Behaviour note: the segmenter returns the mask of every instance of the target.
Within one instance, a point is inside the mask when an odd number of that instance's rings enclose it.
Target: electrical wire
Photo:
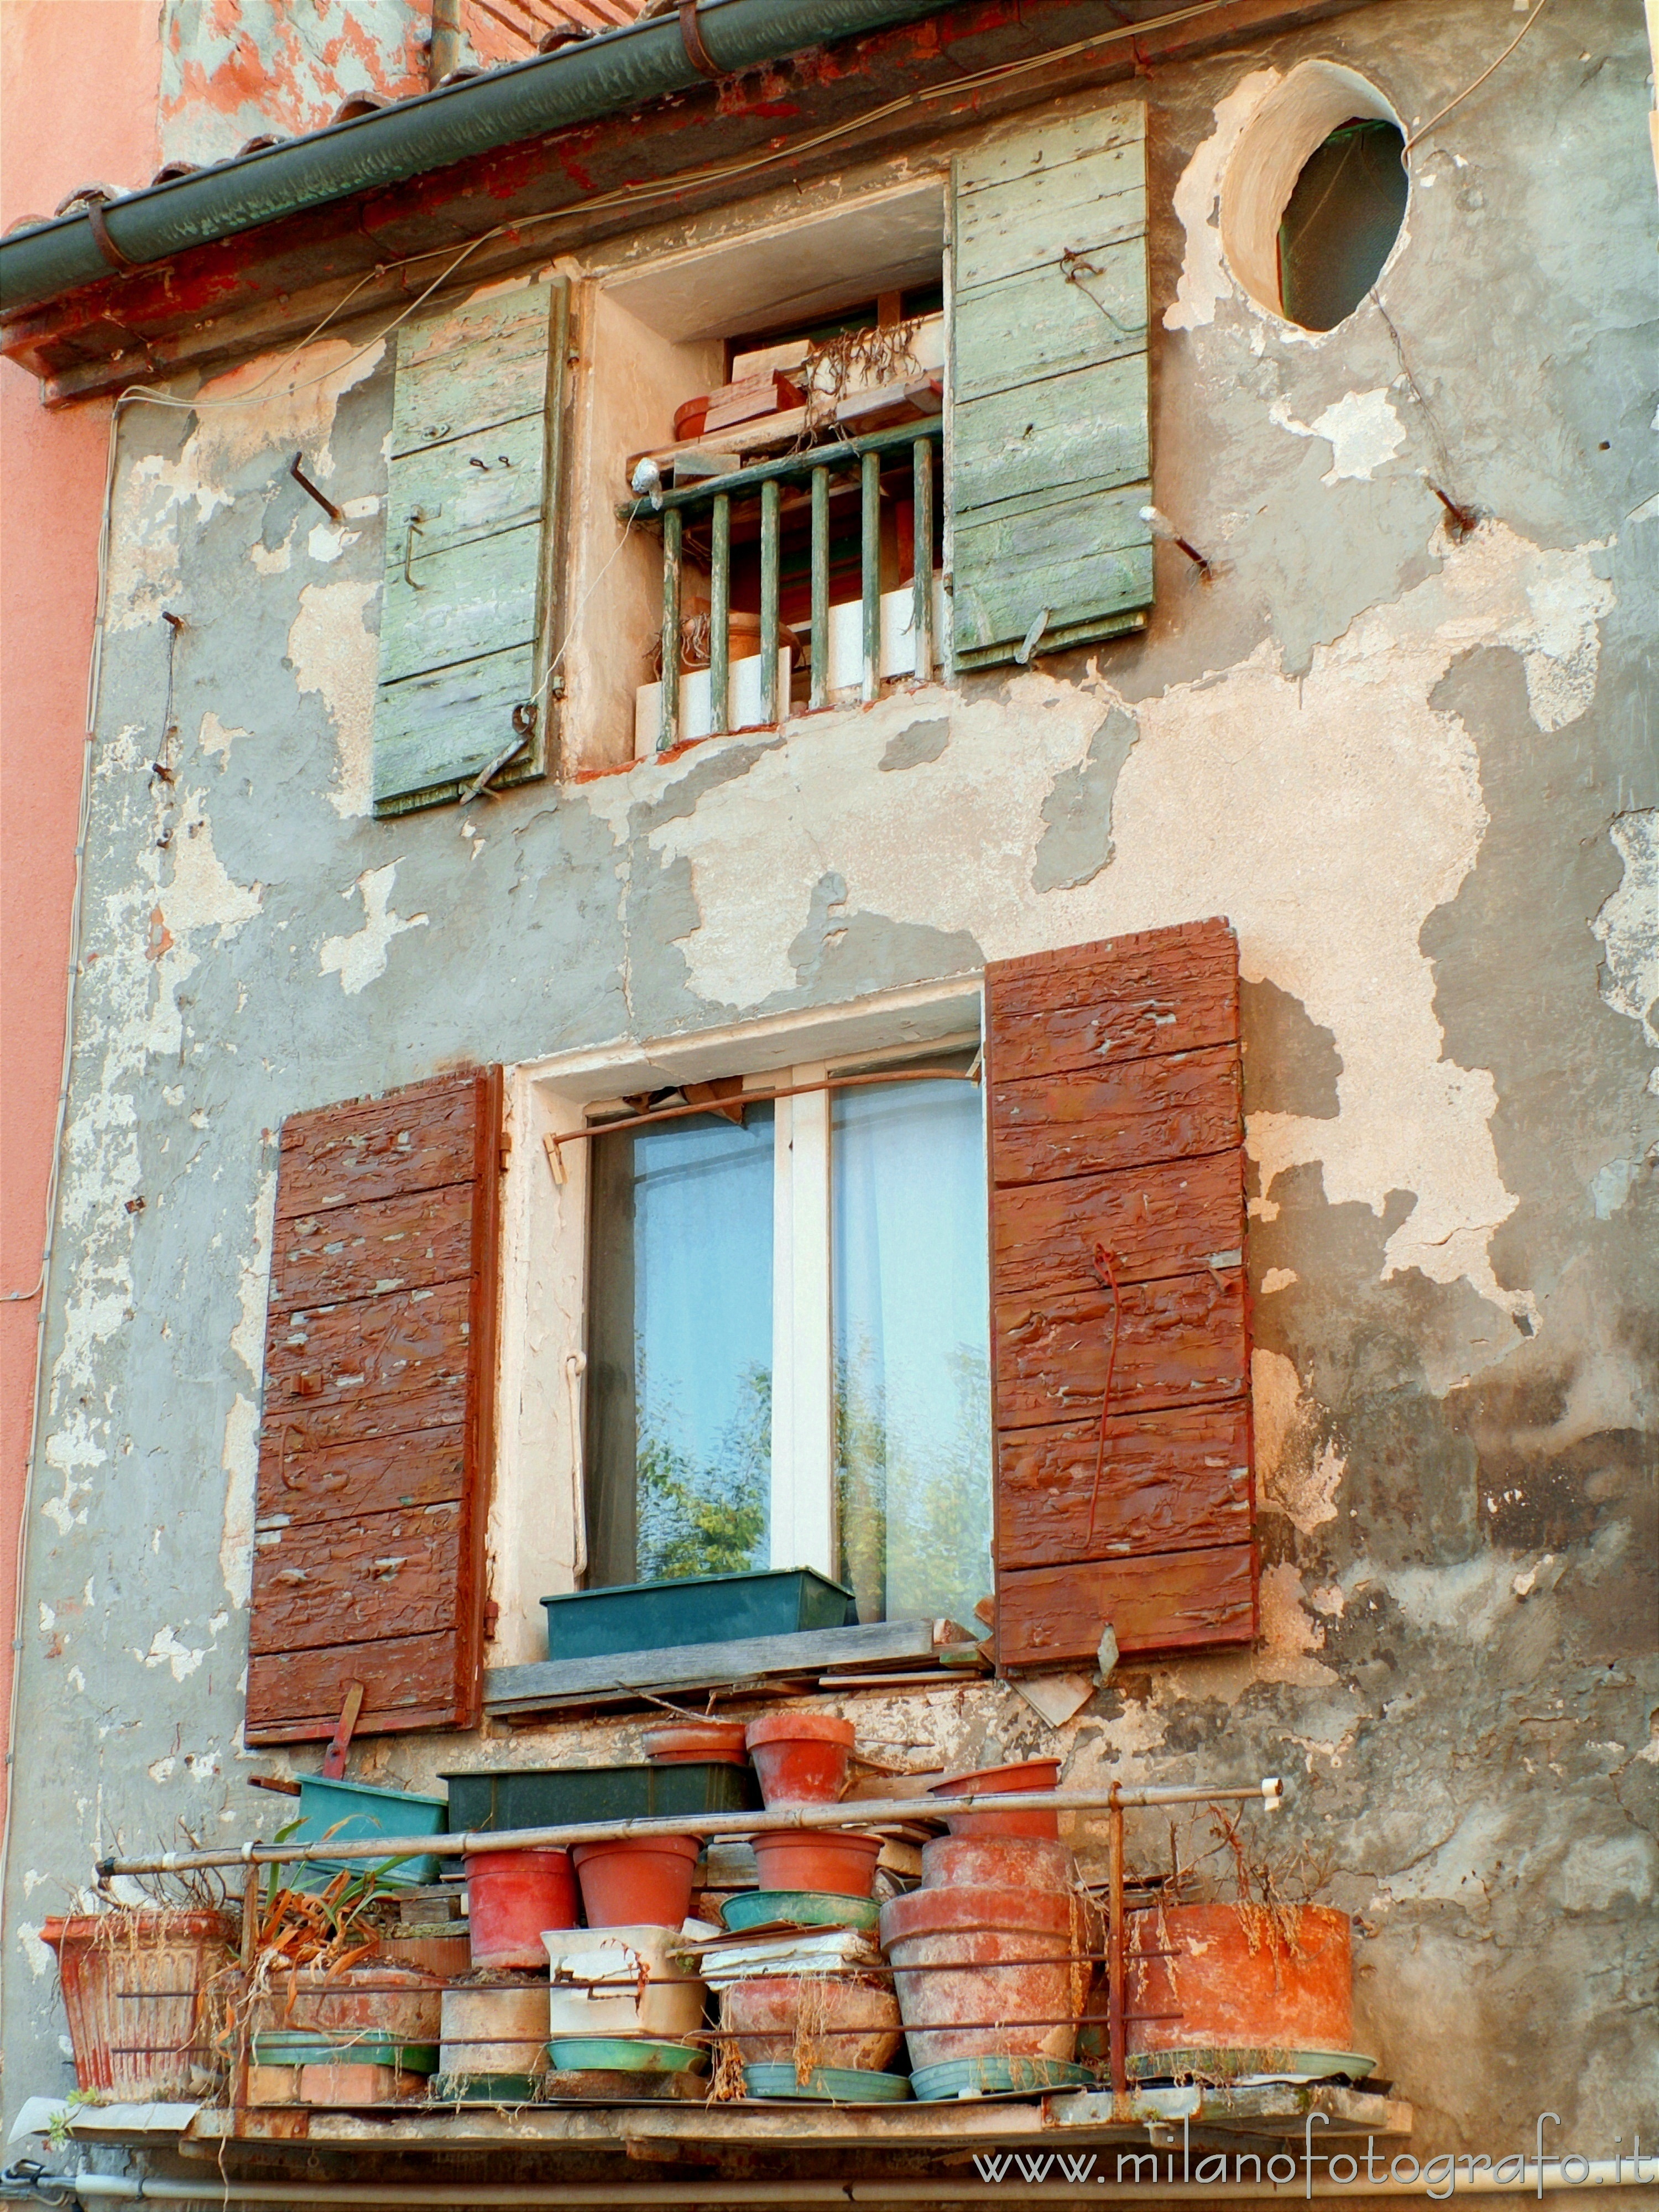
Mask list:
[[[1536,1],[1518,33],[1488,67],[1450,101],[1410,136],[1401,148],[1401,160],[1405,160],[1419,142],[1490,78],[1526,37],[1544,11],[1547,0]]]

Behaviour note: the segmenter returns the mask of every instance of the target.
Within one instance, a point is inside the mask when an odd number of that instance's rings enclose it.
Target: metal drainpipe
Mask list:
[[[430,88],[435,88],[461,64],[461,37],[460,0],[433,0],[428,82]]]
[[[578,2206],[814,2205],[1007,2203],[1012,2192],[1021,2201],[1076,2203],[1085,2191],[1088,2202],[1196,2201],[1212,2204],[1305,2198],[1369,2202],[1382,2197],[1443,2199],[1447,2192],[1439,2182],[1380,2180],[1359,2185],[1305,2179],[1299,2162],[1295,2184],[1161,2182],[1152,2191],[1134,2183],[1021,2182],[1015,2186],[974,2181],[685,2181],[660,2184],[593,2182],[563,2185],[184,2182],[90,2174],[40,2177],[41,2200],[63,2204],[70,2191],[84,2203],[133,2203],[379,2205]],[[1621,2172],[1629,2159],[1589,2160],[1586,2178],[1569,2183],[1543,2179],[1529,2160],[1530,2179],[1496,2185],[1488,2172],[1457,2178],[1456,2193],[1534,2199],[1542,2192],[1598,2185],[1652,2190],[1652,2178],[1638,2180]],[[1067,2131],[1049,2131],[1057,2142]]]

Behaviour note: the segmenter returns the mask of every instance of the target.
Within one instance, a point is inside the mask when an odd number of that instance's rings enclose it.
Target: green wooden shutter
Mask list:
[[[552,698],[541,698],[551,594],[568,287],[560,279],[447,307],[399,331],[386,514],[386,552],[374,747],[374,811],[385,816],[455,799],[515,740],[536,708],[528,744],[494,780],[506,785],[546,774]]]
[[[1012,659],[1041,618],[1044,652],[1142,627],[1153,595],[1151,533],[1139,510],[1151,501],[1148,420],[1146,107],[1131,102],[1027,127],[960,157],[954,169],[952,508],[953,645],[958,666]]]

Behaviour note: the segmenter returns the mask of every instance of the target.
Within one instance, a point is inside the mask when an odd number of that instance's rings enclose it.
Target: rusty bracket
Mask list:
[[[678,0],[678,15],[683,44],[688,61],[701,76],[712,80],[721,78],[727,74],[713,58],[703,40],[698,18],[698,0]]]
[[[99,252],[113,269],[123,272],[145,265],[127,255],[114,241],[109,232],[100,200],[90,198],[83,203],[83,210]]]
[[[289,473],[299,486],[325,510],[337,526],[343,526],[346,520],[342,509],[327,496],[303,471],[301,466],[302,453],[296,452],[290,465]]]

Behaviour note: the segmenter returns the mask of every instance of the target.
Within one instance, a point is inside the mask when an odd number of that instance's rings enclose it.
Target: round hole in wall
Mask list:
[[[1401,122],[1382,95],[1353,70],[1317,59],[1300,64],[1263,100],[1241,132],[1223,179],[1220,208],[1223,248],[1233,273],[1256,304],[1309,330],[1328,330],[1353,311],[1375,283],[1396,242],[1405,212],[1407,186]]]

